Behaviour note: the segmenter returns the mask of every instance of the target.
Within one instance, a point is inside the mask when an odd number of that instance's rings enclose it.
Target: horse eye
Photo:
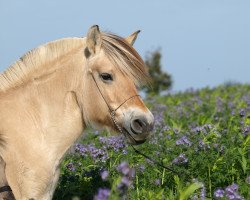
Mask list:
[[[113,81],[113,78],[111,74],[107,73],[104,73],[100,74],[101,79],[105,81]]]

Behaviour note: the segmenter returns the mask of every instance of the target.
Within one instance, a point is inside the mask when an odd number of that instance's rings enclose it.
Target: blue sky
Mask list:
[[[184,90],[188,88],[201,88],[207,86],[213,87],[226,81],[233,81],[245,83],[250,83],[250,0],[244,0],[135,0],[117,1],[119,0],[94,1],[72,0],[73,1],[59,0],[43,0],[39,1],[29,0],[0,0],[0,71],[2,71],[10,65],[27,51],[39,45],[49,41],[65,37],[85,36],[89,27],[94,24],[98,24],[102,30],[111,31],[122,36],[126,36],[138,29],[142,30],[134,46],[143,57],[150,51],[160,47],[163,55],[162,61],[162,65],[165,70],[173,76],[174,81],[173,90],[175,91]]]

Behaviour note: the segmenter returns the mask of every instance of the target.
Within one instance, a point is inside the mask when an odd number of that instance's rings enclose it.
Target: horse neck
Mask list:
[[[84,91],[79,91],[81,87],[83,80],[83,74],[85,74],[85,63],[84,56],[81,52],[77,52],[69,58],[65,58],[65,60],[56,63],[62,67],[55,72],[54,78],[53,76],[50,82],[46,83],[46,81],[41,83],[41,90],[44,91],[44,101],[46,105],[50,111],[52,117],[51,121],[56,121],[57,128],[51,133],[51,141],[59,140],[58,141],[57,147],[54,146],[50,148],[57,148],[58,157],[61,157],[66,151],[82,133],[85,127],[85,123],[83,117],[82,110],[82,106],[78,100],[79,93],[81,93]],[[67,138],[67,140],[64,139]]]
[[[37,70],[29,77],[25,83],[15,89],[17,92],[27,92],[30,94],[30,98],[42,98],[44,105],[48,104],[50,105],[54,102],[57,104],[62,101],[67,91],[75,91],[80,81],[80,76],[83,72],[85,63],[83,56],[79,53],[80,49],[71,53],[61,57],[60,59],[56,59],[52,61],[41,67],[41,70]],[[36,95],[33,93],[38,92]]]
[[[66,151],[81,134],[84,128],[84,123],[81,109],[77,102],[76,89],[79,84],[81,74],[83,70],[84,61],[79,52],[75,52],[73,55],[65,57],[52,63],[53,65],[43,67],[50,69],[45,71],[44,73],[36,74],[25,84],[10,92],[10,95],[5,97],[13,100],[15,104],[17,112],[24,113],[29,113],[29,118],[25,118],[22,120],[27,120],[27,122],[18,125],[22,126],[26,123],[31,125],[31,126],[35,125],[33,121],[28,121],[31,118],[37,119],[38,127],[37,133],[33,133],[31,134],[41,135],[40,138],[44,138],[44,143],[53,153],[54,157],[61,158]],[[45,139],[42,132],[38,132],[43,129],[46,133]],[[29,132],[28,128],[26,132]]]

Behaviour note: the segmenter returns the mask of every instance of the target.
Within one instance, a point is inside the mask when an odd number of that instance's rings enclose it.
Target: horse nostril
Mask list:
[[[134,119],[131,124],[131,130],[132,130],[134,134],[139,134],[144,132],[145,131],[146,131],[147,124],[146,120],[142,119]]]

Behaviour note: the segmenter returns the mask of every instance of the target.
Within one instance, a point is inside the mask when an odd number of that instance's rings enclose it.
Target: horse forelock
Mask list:
[[[146,84],[151,81],[150,80],[147,69],[144,62],[141,57],[133,47],[128,43],[127,43],[125,39],[119,36],[109,33],[102,32],[102,47],[105,53],[118,69],[130,76],[134,81],[137,85],[142,85]]]

